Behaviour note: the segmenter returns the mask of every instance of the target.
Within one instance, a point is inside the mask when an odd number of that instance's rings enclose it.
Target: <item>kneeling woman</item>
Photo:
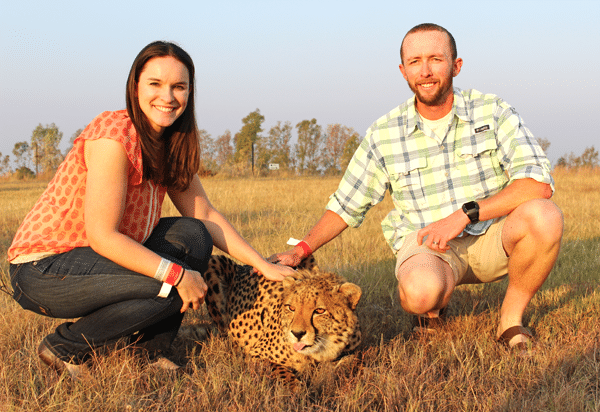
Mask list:
[[[214,245],[245,263],[254,266],[267,278],[277,281],[292,273],[292,269],[269,263],[251,247],[211,204],[196,173],[199,167],[198,136],[194,105],[194,65],[189,55],[176,44],[156,42],[145,47],[136,58],[129,74],[126,93],[127,110],[102,113],[85,128],[42,195],[19,228],[8,253],[14,298],[23,308],[54,318],[80,318],[74,322],[63,323],[42,340],[37,352],[44,362],[59,371],[67,371],[75,378],[86,371],[84,362],[94,348],[113,343],[122,338],[134,338],[158,359],[156,365],[175,370],[178,366],[160,356],[170,348],[187,308],[198,309],[204,299],[207,288],[202,276]],[[167,193],[183,217],[160,219],[162,203]]]

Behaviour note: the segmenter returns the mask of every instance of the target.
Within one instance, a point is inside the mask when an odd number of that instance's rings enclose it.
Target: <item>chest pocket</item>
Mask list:
[[[494,130],[474,134],[474,140],[471,139],[473,135],[462,138],[462,147],[457,150],[459,166],[459,168],[465,168],[469,176],[474,176],[479,175],[479,180],[484,180],[493,176],[501,175],[503,171],[496,154],[498,147]]]
[[[417,158],[403,163],[391,165],[388,167],[392,198],[399,208],[404,211],[416,211],[426,206],[426,202],[423,187],[423,171],[427,166],[427,158]]]

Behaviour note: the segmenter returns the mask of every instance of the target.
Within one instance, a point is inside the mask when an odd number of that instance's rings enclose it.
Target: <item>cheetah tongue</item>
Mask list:
[[[298,342],[293,344],[293,348],[294,350],[299,352],[300,351],[307,345],[301,342]]]

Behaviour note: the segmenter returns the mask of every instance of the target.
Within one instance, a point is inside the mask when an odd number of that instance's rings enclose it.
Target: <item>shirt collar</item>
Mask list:
[[[463,121],[469,123],[471,122],[470,113],[463,95],[461,89],[454,87],[453,90],[454,98],[452,111]],[[416,108],[415,100],[417,96],[413,95],[407,102],[407,111],[406,130],[407,134],[413,133],[418,126],[419,122],[418,118],[419,118]]]
[[[453,108],[455,115],[459,117],[463,121],[467,123],[471,123],[471,114],[465,100],[464,96],[460,88],[454,88],[454,99]]]
[[[418,125],[419,120],[418,119],[418,115],[415,102],[416,97],[414,94],[407,102],[407,108],[406,131],[405,129],[406,135],[410,134],[415,131]]]

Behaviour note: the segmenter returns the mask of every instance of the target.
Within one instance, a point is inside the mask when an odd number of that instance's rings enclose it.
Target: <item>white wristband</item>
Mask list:
[[[162,258],[158,268],[157,269],[155,273],[154,278],[162,282],[165,278],[166,277],[168,272],[169,266],[171,263],[169,260]]]
[[[172,286],[171,285],[167,283],[163,283],[158,295],[156,296],[164,298],[168,297],[169,294],[172,288]]]

